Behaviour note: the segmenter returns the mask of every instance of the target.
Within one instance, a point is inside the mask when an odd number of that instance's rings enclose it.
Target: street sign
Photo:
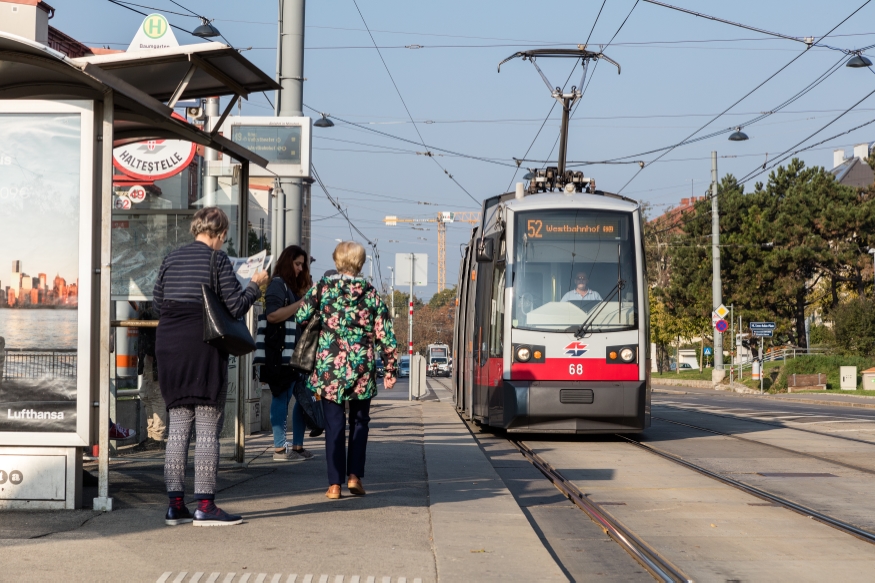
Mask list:
[[[725,319],[723,321],[722,319],[715,323],[715,329],[719,332],[723,333],[724,331],[725,333],[728,328],[728,324]]]
[[[775,322],[750,322],[749,326],[752,331],[763,330],[775,330],[776,326]]]
[[[713,349],[710,347],[705,347],[703,352],[704,356],[711,356],[713,353]]]
[[[714,309],[714,313],[718,315],[721,319],[725,318],[730,312],[730,310],[726,308],[722,303],[721,305]]]
[[[721,317],[716,314],[716,312],[712,312],[712,325],[716,325],[717,322],[722,319]]]
[[[413,284],[419,287],[428,285],[428,254],[412,253],[396,253],[395,266],[395,286],[399,288],[408,287],[411,285],[411,277],[414,279]],[[413,261],[410,259],[413,255]]]
[[[753,335],[757,337],[773,337],[773,330],[753,330]]]

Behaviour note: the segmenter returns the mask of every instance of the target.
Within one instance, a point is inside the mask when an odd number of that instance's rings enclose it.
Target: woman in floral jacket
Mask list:
[[[303,297],[303,304],[295,316],[302,329],[314,314],[319,313],[322,320],[315,369],[308,380],[309,389],[321,396],[325,418],[326,450],[329,488],[325,496],[331,499],[341,498],[341,482],[348,476],[348,489],[352,494],[365,495],[361,480],[364,475],[370,403],[376,392],[376,349],[381,348],[385,365],[384,387],[391,390],[396,380],[396,342],[388,310],[377,292],[367,280],[358,276],[365,260],[365,249],[356,242],[341,242],[332,254],[339,274],[323,278]],[[349,403],[350,422],[349,452],[345,446],[345,402]]]

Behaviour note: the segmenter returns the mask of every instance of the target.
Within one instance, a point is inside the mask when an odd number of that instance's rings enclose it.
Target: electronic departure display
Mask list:
[[[529,239],[617,239],[624,235],[621,231],[621,225],[624,219],[604,216],[562,217],[551,213],[542,217],[527,213],[525,221],[525,231]]]
[[[232,125],[232,140],[263,157],[271,163],[288,163],[301,164],[301,146],[302,128],[298,126],[267,126],[245,125]]]

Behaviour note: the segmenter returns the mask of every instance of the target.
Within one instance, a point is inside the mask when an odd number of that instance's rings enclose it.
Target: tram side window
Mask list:
[[[505,263],[501,262],[496,265],[493,279],[493,287],[491,297],[490,341],[489,354],[490,357],[501,357],[503,353],[503,337],[505,310],[504,296],[505,282]]]

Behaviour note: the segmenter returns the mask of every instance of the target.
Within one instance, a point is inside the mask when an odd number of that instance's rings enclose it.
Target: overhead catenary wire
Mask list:
[[[654,160],[638,169],[635,173],[617,192],[619,194],[647,168],[654,162],[658,160],[697,134],[716,120],[748,97],[774,78],[807,53],[808,49],[806,46],[806,50],[800,53],[763,81],[758,84],[751,90],[720,113],[712,118],[702,126],[676,145],[667,149]],[[844,23],[872,1],[873,0],[866,0],[865,2],[818,39],[818,41],[822,40],[827,37]]]
[[[384,67],[407,114],[410,119],[423,147],[427,149],[424,138],[420,132],[406,103],[376,42],[358,5],[356,0],[352,1],[366,29],[368,29],[368,33]],[[470,198],[478,204],[481,203],[445,168],[434,157],[430,156],[433,162]]]

